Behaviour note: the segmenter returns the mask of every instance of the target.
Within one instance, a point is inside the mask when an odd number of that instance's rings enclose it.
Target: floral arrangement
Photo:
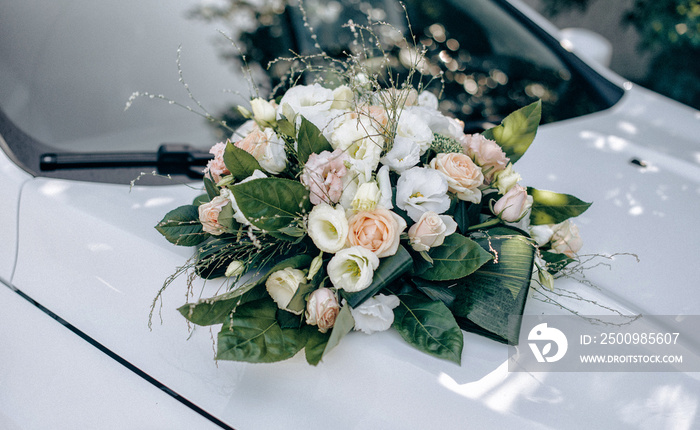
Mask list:
[[[540,283],[551,288],[553,274],[575,259],[581,243],[576,226],[569,221],[591,205],[569,195],[523,187],[513,166],[534,139],[540,116],[539,102],[512,113],[498,126],[479,134],[465,134],[462,122],[440,114],[436,95],[409,87],[384,89],[353,80],[351,84],[328,88],[319,84],[293,86],[277,102],[254,98],[249,109],[239,108],[249,120],[227,141],[211,147],[212,158],[205,170],[205,195],[168,213],[155,228],[175,245],[199,247],[191,260],[177,274],[190,270],[206,279],[224,278],[226,290],[215,296],[182,306],[179,310],[188,321],[203,326],[222,324],[217,341],[217,359],[268,363],[288,359],[304,348],[307,361],[315,366],[352,329],[369,334],[394,327],[408,343],[430,354],[459,363],[463,346],[462,328],[506,342],[517,341],[519,321],[534,271]]]

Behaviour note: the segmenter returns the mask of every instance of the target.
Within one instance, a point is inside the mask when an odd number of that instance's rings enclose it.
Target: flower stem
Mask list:
[[[474,231],[474,230],[486,228],[494,226],[500,223],[500,219],[498,218],[493,218],[491,219],[486,221],[468,228],[467,231]]]

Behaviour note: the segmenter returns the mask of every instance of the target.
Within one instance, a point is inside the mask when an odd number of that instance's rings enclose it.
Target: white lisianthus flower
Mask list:
[[[334,149],[340,149],[346,152],[349,158],[348,162],[350,169],[356,172],[364,174],[366,178],[370,177],[378,165],[384,145],[384,138],[382,133],[376,128],[375,123],[372,119],[364,115],[358,116],[356,113],[352,112],[346,114],[337,121],[329,142]]]
[[[266,281],[266,289],[279,308],[299,315],[304,311],[294,311],[286,309],[301,284],[306,282],[306,276],[302,270],[291,268],[289,267],[275,272],[270,275]]]
[[[377,172],[376,177],[377,183],[380,189],[380,193],[379,206],[389,209],[393,209],[392,198],[392,187],[389,174],[389,168],[386,166],[382,166]]]
[[[308,217],[307,230],[310,237],[318,249],[324,252],[335,253],[345,247],[347,237],[349,228],[344,208],[341,205],[335,208],[325,203],[320,203],[313,208]]]
[[[554,233],[552,229],[552,225],[535,225],[529,227],[530,234],[532,238],[539,246],[543,246],[547,244],[551,239]]]
[[[398,180],[397,185],[396,203],[398,207],[406,211],[411,219],[415,221],[419,220],[424,212],[430,211],[440,214],[448,210],[450,206],[450,199],[447,194],[448,188],[447,180],[443,174],[433,169],[414,167],[402,173]]]
[[[264,170],[272,174],[280,174],[286,167],[287,161],[284,141],[270,128],[265,128],[263,131],[256,127],[243,139],[234,143],[235,146],[246,151],[253,156]]]
[[[332,257],[327,266],[328,274],[332,284],[338,289],[343,289],[349,292],[356,292],[364,290],[372,283],[374,272],[377,268],[379,264],[379,258],[371,251],[360,246],[354,246],[339,251]]]
[[[419,147],[420,154],[424,153],[429,149],[434,137],[433,132],[423,118],[409,110],[404,110],[400,115],[397,126],[396,134],[397,136],[406,138],[411,140],[413,144]]]
[[[354,99],[354,94],[351,88],[345,85],[343,85],[333,90],[333,101],[330,109],[341,110],[350,110],[352,106]]]
[[[429,91],[422,91],[418,96],[417,102],[419,106],[430,109],[434,110],[438,110],[439,104],[438,99],[436,95]]]
[[[394,316],[393,309],[397,307],[400,303],[398,297],[394,295],[385,296],[382,293],[368,299],[356,308],[351,308],[351,313],[355,322],[354,329],[369,334],[389,329],[394,321]]]
[[[259,124],[264,127],[274,124],[276,121],[277,110],[274,104],[268,101],[261,98],[256,98],[250,101],[251,105],[253,117],[255,121]]]
[[[248,226],[252,226],[252,225],[241,211],[238,205],[232,192],[225,187],[222,191],[222,195],[226,195],[227,198],[231,201],[234,214],[233,216],[235,220],[241,224]],[[260,170],[255,170],[251,176],[240,181],[239,184],[244,183],[250,181],[254,179],[266,178],[268,176]]]
[[[509,162],[505,169],[498,172],[494,175],[495,183],[491,184],[496,186],[499,194],[503,195],[507,193],[511,188],[521,180],[521,176],[513,170],[513,164]]]
[[[376,208],[381,196],[378,184],[374,180],[360,185],[358,188],[351,205],[353,210],[358,211],[370,211]]]
[[[243,262],[236,260],[235,260],[228,264],[225,274],[226,277],[237,277],[244,273],[245,268],[245,264]]]
[[[400,136],[396,136],[391,149],[380,160],[382,164],[399,173],[401,173],[408,169],[417,165],[420,162],[421,148],[417,145],[409,138]]]
[[[457,228],[457,224],[452,217],[445,215],[439,215],[431,211],[423,213],[422,217],[408,230],[409,241],[412,247],[416,251],[427,251],[431,248],[443,245],[445,237],[455,233]]]
[[[331,110],[334,98],[333,91],[322,86],[318,83],[311,85],[300,85],[294,86],[287,91],[280,101],[278,112],[284,115],[290,121],[294,120],[297,115],[302,115],[308,119],[320,113],[325,113]]]
[[[420,105],[418,106],[409,107],[404,110],[410,112],[421,118],[424,122],[434,134],[441,134],[459,140],[464,134],[464,124],[460,121],[454,118],[447,117],[435,108]]]

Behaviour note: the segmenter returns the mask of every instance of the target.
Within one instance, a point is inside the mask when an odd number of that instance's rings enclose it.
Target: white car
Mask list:
[[[199,110],[179,80],[179,71],[196,98],[216,114],[251,97],[250,77],[220,60],[228,41],[216,32],[216,20],[190,19],[193,1],[44,2],[30,0],[0,4],[0,411],[1,429],[206,429],[317,429],[598,428],[691,429],[700,427],[700,372],[515,372],[508,369],[509,346],[466,332],[461,366],[425,354],[404,343],[395,330],[373,334],[352,333],[317,366],[309,366],[301,355],[275,365],[214,361],[214,331],[189,326],[176,309],[186,301],[186,279],[178,278],[157,303],[150,328],[151,305],[165,279],[192,254],[192,249],[171,246],[153,227],[169,209],[191,202],[201,191],[189,176],[174,174],[172,180],[150,175],[158,163],[155,152],[161,143],[186,143],[204,152],[222,136],[200,116],[160,99],[159,94]],[[410,13],[423,10],[422,17],[410,17],[416,33],[450,72],[444,108],[473,127],[494,120],[536,98],[543,98],[544,121],[533,144],[517,166],[527,185],[573,194],[594,205],[577,220],[585,243],[582,254],[619,255],[583,272],[587,280],[559,279],[555,286],[578,293],[588,301],[559,298],[564,306],[583,315],[605,308],[632,315],[700,315],[697,260],[700,249],[700,113],[628,82],[583,55],[579,58],[562,47],[572,48],[555,28],[518,1],[438,0],[406,3]],[[276,21],[255,34],[254,15],[238,8],[232,15],[239,29],[257,37],[258,49],[284,41],[304,45],[298,9],[290,8],[283,14],[267,11]],[[305,2],[321,42],[342,41],[326,31],[341,32],[328,15],[338,19],[339,2]],[[526,315],[569,314],[567,310],[532,296],[525,306]],[[199,17],[229,3],[206,1],[199,10]],[[154,94],[136,98],[126,113],[123,107],[134,91]],[[159,167],[174,170],[165,158],[180,148],[170,147]],[[190,170],[186,153],[175,169]],[[214,292],[216,282],[209,282],[203,295]],[[688,354],[699,353],[696,342]]]

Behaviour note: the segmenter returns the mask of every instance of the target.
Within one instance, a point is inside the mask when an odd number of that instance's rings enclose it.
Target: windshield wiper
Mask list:
[[[120,152],[80,153],[76,152],[56,153],[45,153],[40,156],[40,170],[45,171],[51,171],[67,169],[133,168],[138,167],[155,167],[160,175],[185,175],[193,179],[199,179],[203,177],[202,168],[214,156],[210,153],[196,149],[189,145],[183,144],[162,144],[156,152]]]

